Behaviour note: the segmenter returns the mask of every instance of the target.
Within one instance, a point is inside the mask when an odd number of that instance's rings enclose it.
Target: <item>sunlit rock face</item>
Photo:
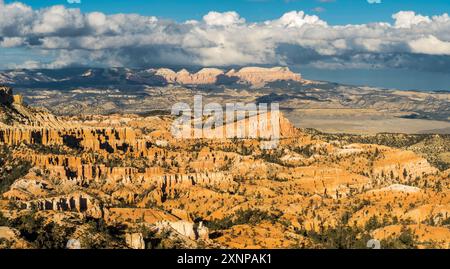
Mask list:
[[[12,221],[3,223],[20,223],[20,219],[33,219],[59,226],[55,231],[69,231],[61,236],[64,247],[70,239],[79,240],[81,247],[141,248],[287,248],[291,247],[318,248],[332,247],[327,242],[316,241],[310,234],[331,235],[336,228],[355,233],[350,236],[356,240],[365,236],[381,240],[400,233],[405,226],[415,235],[419,246],[448,247],[450,236],[448,225],[450,214],[449,170],[443,171],[434,166],[433,159],[419,152],[417,148],[426,147],[406,135],[394,136],[416,151],[408,150],[399,146],[386,146],[365,136],[330,135],[296,128],[280,113],[279,123],[280,136],[276,148],[262,148],[261,144],[267,141],[265,132],[258,132],[255,137],[232,138],[175,138],[170,131],[174,117],[169,115],[142,116],[133,114],[99,115],[60,117],[17,101],[10,89],[4,89],[2,97],[7,102],[0,107],[9,120],[0,123],[0,178],[4,184],[0,185],[0,208],[3,215]],[[40,246],[19,234],[20,227],[0,227],[0,238],[6,238],[8,242],[0,245],[21,248]],[[235,72],[231,75],[257,83],[263,75],[268,81],[272,72],[282,73],[288,70],[253,69]],[[204,70],[200,77],[181,72],[185,81],[211,81],[215,74],[224,75],[216,70]],[[252,125],[252,116],[240,121],[231,121],[216,129],[220,132],[239,126]],[[427,145],[437,141],[440,148],[448,145],[448,136],[426,136]],[[163,71],[175,81],[180,73]],[[291,78],[287,73],[282,78]]]
[[[258,86],[259,85],[263,85],[269,82],[280,81],[301,81],[301,76],[298,74],[292,72],[286,67],[263,68],[259,67],[245,67],[236,72],[235,73],[231,71],[226,74],[229,76],[236,76],[241,80],[246,82],[252,85]]]
[[[215,68],[204,68],[194,74],[185,69],[181,69],[180,71],[176,72],[170,69],[164,68],[149,71],[150,72],[165,79],[167,83],[175,84],[188,85],[224,84],[243,83],[254,86],[264,86],[266,83],[278,81],[296,81],[298,82],[302,80],[300,74],[293,73],[289,68],[285,67],[261,68],[263,67],[245,67],[237,71],[233,69],[226,71]]]

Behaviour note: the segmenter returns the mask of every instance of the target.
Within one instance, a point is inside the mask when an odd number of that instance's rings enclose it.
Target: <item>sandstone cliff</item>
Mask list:
[[[191,73],[185,69],[176,72],[172,70],[165,68],[150,70],[150,72],[165,79],[167,83],[175,84],[188,85],[217,84],[222,84],[243,83],[258,87],[263,86],[269,82],[280,81],[295,81],[299,82],[303,80],[300,75],[292,72],[286,67],[263,68],[261,67],[245,67],[237,71],[233,69],[226,72],[220,69],[214,68],[204,68],[195,73]]]
[[[44,109],[32,108],[23,103],[23,97],[19,95],[14,95],[11,87],[0,86],[0,125],[10,125],[15,127],[22,126],[30,127],[31,126],[49,127],[54,128],[67,126],[65,123]]]

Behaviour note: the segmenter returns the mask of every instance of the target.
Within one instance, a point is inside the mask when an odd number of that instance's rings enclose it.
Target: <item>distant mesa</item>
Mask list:
[[[245,67],[237,71],[233,69],[226,72],[223,70],[216,68],[204,68],[195,73],[191,73],[185,69],[183,69],[177,72],[167,68],[153,69],[147,70],[148,72],[161,77],[169,84],[192,85],[204,85],[213,84],[220,85],[238,83],[248,84],[254,86],[263,86],[268,83],[278,81],[295,81],[299,82],[302,81],[301,75],[293,72],[287,67],[275,67],[271,68],[255,67]]]
[[[245,67],[237,72],[229,75],[232,76],[239,77],[243,81],[247,82],[254,85],[260,85],[265,84],[269,82],[280,81],[290,81],[288,80],[297,81],[301,81],[301,75],[291,72],[288,67],[260,68],[262,67]]]

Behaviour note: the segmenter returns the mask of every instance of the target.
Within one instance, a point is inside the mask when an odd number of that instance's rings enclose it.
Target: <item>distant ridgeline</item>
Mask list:
[[[182,69],[177,72],[169,68],[149,69],[109,68],[105,69],[97,68],[85,69],[81,68],[77,69],[45,70],[27,70],[25,69],[0,72],[0,84],[29,87],[50,87],[54,86],[60,88],[66,86],[80,86],[111,85],[135,84],[154,85],[162,86],[170,84],[185,85],[246,85],[254,87],[261,87],[271,82],[282,81],[292,81],[301,82],[302,78],[300,74],[295,73],[291,71],[286,67],[275,67],[271,68],[255,67],[245,67],[238,70],[232,69],[227,71],[215,68],[204,68],[196,72],[192,73],[185,69]]]

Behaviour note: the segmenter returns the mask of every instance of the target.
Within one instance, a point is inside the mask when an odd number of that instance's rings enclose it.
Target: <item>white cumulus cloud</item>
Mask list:
[[[273,22],[269,22],[269,24],[272,23],[277,23],[283,26],[288,27],[301,27],[306,24],[315,25],[319,25],[326,26],[326,22],[322,21],[318,16],[314,15],[308,15],[303,12],[305,11],[293,11],[286,13],[279,19]]]
[[[421,23],[429,23],[432,21],[431,20],[428,16],[416,15],[415,12],[411,11],[402,11],[392,15],[395,20],[395,26],[398,28],[409,28],[412,26],[417,25]]]
[[[110,15],[99,12],[82,13],[79,9],[56,6],[40,9],[33,9],[23,3],[0,4],[0,50],[8,48],[20,48],[34,52],[50,53],[54,62],[41,63],[42,67],[56,68],[65,66],[80,65],[143,67],[154,65],[211,65],[215,66],[259,64],[282,64],[305,65],[328,67],[333,66],[338,68],[367,66],[405,68],[440,69],[450,71],[450,19],[447,13],[430,17],[421,15],[411,11],[402,11],[393,15],[394,24],[383,22],[355,25],[330,25],[316,15],[309,15],[302,11],[293,11],[283,14],[278,18],[262,22],[248,22],[234,11],[224,12],[211,11],[198,21],[194,20],[178,23],[171,20],[135,14],[114,14]],[[39,66],[39,62],[28,61],[27,66]]]
[[[244,23],[245,19],[241,18],[238,13],[237,13],[233,11],[221,13],[213,11],[211,11],[203,17],[203,19],[207,25],[218,26],[227,26]]]
[[[409,44],[413,52],[418,53],[437,55],[450,55],[450,42],[447,42],[439,40],[439,39],[432,35],[430,35],[430,36],[411,41]]]

